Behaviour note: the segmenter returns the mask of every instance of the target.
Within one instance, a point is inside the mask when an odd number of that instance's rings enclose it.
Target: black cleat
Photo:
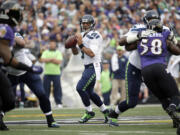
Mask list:
[[[60,126],[57,122],[53,122],[47,125],[49,126],[47,127],[52,128],[59,128]]]
[[[177,123],[174,119],[173,122],[173,128],[178,128],[179,127],[179,123]]]
[[[118,114],[113,110],[111,110],[109,114],[109,120],[110,118],[109,122],[109,126],[119,126],[118,122],[118,118],[119,114]]]
[[[173,122],[173,127],[176,128],[178,127],[179,129],[180,120],[180,116],[177,115],[176,110],[176,105],[172,104],[170,104],[168,108],[167,107],[166,111],[171,118]]]
[[[102,112],[104,115],[105,120],[104,123],[107,123],[108,121],[108,116],[110,112],[109,109],[107,109]]]
[[[5,131],[9,130],[9,129],[5,124],[3,121],[3,116],[4,115],[0,114],[0,130],[4,130]]]
[[[178,127],[176,133],[178,135],[180,135],[180,127]]]

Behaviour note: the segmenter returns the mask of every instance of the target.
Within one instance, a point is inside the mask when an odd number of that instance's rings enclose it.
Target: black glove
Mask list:
[[[20,62],[19,61],[18,66],[17,64],[15,68],[18,69],[30,72],[38,74],[41,74],[43,72],[43,68],[41,66],[37,66],[33,65],[30,67]]]

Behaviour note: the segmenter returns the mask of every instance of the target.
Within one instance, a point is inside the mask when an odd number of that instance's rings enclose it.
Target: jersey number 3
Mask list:
[[[153,39],[150,44],[150,45],[149,49],[147,43],[148,43],[148,39],[142,39],[140,46],[143,48],[142,53],[141,51],[140,55],[144,55],[145,54],[150,50],[152,54],[156,55],[160,55],[162,52],[162,41],[159,39]]]

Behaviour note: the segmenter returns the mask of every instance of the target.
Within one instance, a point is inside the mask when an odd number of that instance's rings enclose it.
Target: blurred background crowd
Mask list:
[[[64,60],[68,60],[68,57],[66,56],[67,50],[64,49],[64,43],[68,36],[75,33],[76,31],[80,31],[79,20],[83,15],[88,14],[92,14],[96,21],[96,28],[103,35],[105,48],[109,46],[115,48],[118,44],[118,39],[125,33],[126,33],[131,26],[137,23],[143,23],[142,18],[146,10],[154,9],[159,12],[164,25],[167,25],[171,22],[175,24],[179,33],[180,29],[180,1],[176,0],[24,0],[17,0],[24,7],[23,16],[23,21],[21,25],[18,29],[20,33],[26,40],[32,44],[32,51],[35,56],[38,56],[40,52],[48,47],[48,43],[50,39],[56,39],[58,47],[63,54],[65,59]]]
[[[70,50],[65,49],[64,44],[68,36],[80,31],[79,20],[83,15],[87,14],[91,14],[95,18],[96,24],[95,28],[102,34],[103,38],[103,58],[110,61],[114,53],[116,53],[116,49],[118,45],[118,41],[120,37],[124,34],[135,24],[140,23],[144,23],[142,18],[147,9],[148,10],[153,9],[158,11],[160,15],[162,23],[168,27],[169,23],[173,23],[177,31],[176,35],[179,40],[180,38],[180,0],[18,0],[18,2],[23,8],[23,21],[20,26],[17,27],[17,31],[23,36],[27,44],[29,44],[32,54],[37,58],[39,58],[44,50],[48,49],[50,39],[51,40],[55,40],[57,45],[57,49],[61,52],[63,56],[63,60],[61,65],[61,69],[65,68],[72,54]],[[128,54],[123,50],[127,58]],[[0,0],[1,4],[4,0]]]

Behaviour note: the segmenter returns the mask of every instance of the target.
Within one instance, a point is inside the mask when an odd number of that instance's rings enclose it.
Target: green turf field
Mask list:
[[[54,115],[56,120],[61,126],[60,128],[47,128],[46,121],[44,116],[39,109],[35,108],[36,109],[16,109],[6,114],[5,119],[4,119],[7,125],[10,129],[10,131],[0,131],[0,135],[120,135],[176,135],[176,129],[172,128],[172,122],[165,112],[161,108],[161,106],[151,106],[148,105],[144,106],[139,106],[126,112],[119,117],[119,121],[120,127],[109,127],[109,125],[103,123],[103,116],[98,109],[94,109],[96,116],[86,124],[79,124],[78,121],[84,112],[84,109],[69,109],[53,110]]]

